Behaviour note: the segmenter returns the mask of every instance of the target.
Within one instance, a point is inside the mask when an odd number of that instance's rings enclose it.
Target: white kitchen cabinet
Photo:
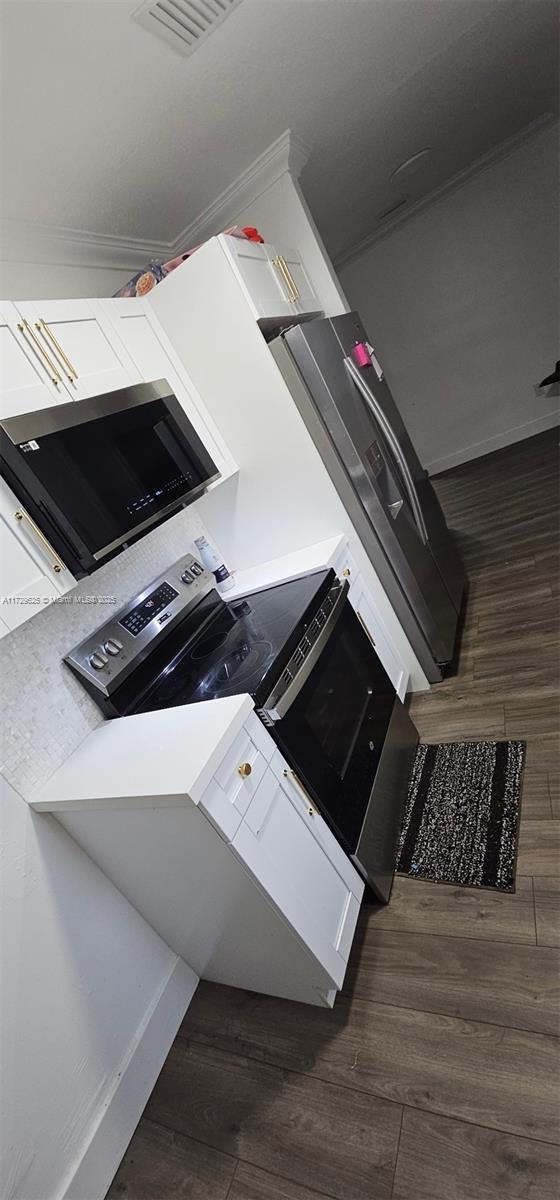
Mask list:
[[[381,623],[370,596],[361,576],[358,576],[350,588],[349,599],[361,623],[388,675],[391,680],[400,699],[404,700],[408,679],[402,666]]]
[[[298,251],[281,249],[273,246],[221,234],[218,240],[240,284],[254,316],[258,320],[292,317],[297,314],[316,313],[321,311],[320,302]]]
[[[52,360],[39,341],[33,322],[24,323],[24,319],[14,304],[1,300],[0,305],[0,417],[7,418],[66,401],[69,397]]]
[[[201,978],[325,1006],[331,1005],[343,981],[364,884],[322,819],[303,795],[271,737],[254,712],[246,695],[113,720],[94,731],[30,802],[35,809],[52,813],[175,952],[179,953]],[[149,756],[137,751],[149,744]]]
[[[101,303],[86,299],[57,300],[18,302],[16,307],[21,316],[33,330],[44,352],[55,365],[67,400],[79,400],[128,386],[140,381],[141,376],[124,348],[114,336],[111,324]]]
[[[0,637],[21,624],[75,585],[75,579],[32,521],[6,483],[0,479],[0,615],[4,623],[0,627]]]
[[[388,635],[362,575],[359,571],[356,562],[346,546],[344,551],[337,557],[334,568],[339,577],[346,580],[349,585],[348,598],[388,675],[391,680],[400,699],[404,700],[408,683],[408,675]]]
[[[270,768],[266,773],[233,840],[233,849],[297,933],[328,970],[335,988],[342,985],[364,886],[362,881],[280,752],[275,750]]]
[[[184,367],[150,307],[149,298],[142,300],[138,298],[116,298],[97,302],[122,344],[140,379],[146,382],[163,378],[167,379],[198,435],[216,464],[223,479],[235,473],[237,468],[220,433],[197,392]]]
[[[297,250],[272,246],[266,247],[277,274],[279,269],[282,274],[287,267],[289,286],[286,290],[290,298],[291,311],[301,314],[317,313],[321,311],[321,307],[319,299],[301,256]]]
[[[0,637],[20,625],[73,587],[76,582],[65,564],[52,547],[3,479],[0,479],[0,615],[7,628],[0,627]]]

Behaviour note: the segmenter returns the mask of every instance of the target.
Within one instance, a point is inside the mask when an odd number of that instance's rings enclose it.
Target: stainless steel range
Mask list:
[[[300,781],[369,885],[381,901],[389,900],[401,817],[418,736],[347,597],[348,586],[329,569],[226,601],[215,590],[213,576],[190,554],[149,585],[122,610],[67,655],[65,659],[108,718],[113,718],[243,693],[251,694],[257,711]]]

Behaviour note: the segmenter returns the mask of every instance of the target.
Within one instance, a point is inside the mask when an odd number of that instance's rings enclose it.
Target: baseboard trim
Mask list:
[[[560,411],[556,410],[519,426],[513,427],[486,440],[476,443],[426,464],[426,469],[430,477],[439,474],[451,468],[462,464],[555,427],[560,424]]]
[[[99,1111],[78,1164],[74,1166],[56,1200],[103,1200],[144,1108],[197,986],[198,978],[182,959],[176,957],[152,1002],[105,1094],[100,1100]]]

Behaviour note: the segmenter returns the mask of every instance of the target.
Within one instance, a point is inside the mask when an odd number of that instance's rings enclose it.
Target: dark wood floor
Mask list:
[[[418,1200],[555,1200],[558,1193],[558,1024],[559,870],[558,639],[557,434],[547,433],[442,475],[435,483],[451,526],[457,531],[471,582],[458,674],[412,701],[411,712],[424,741],[510,736],[527,740],[516,895],[436,885],[397,877],[390,906],[363,908],[345,987],[332,1012],[207,984],[200,986],[108,1195],[115,1200]]]

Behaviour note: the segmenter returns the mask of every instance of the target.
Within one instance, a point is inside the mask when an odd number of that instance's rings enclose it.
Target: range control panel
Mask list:
[[[192,554],[180,559],[166,572],[165,576],[155,580],[108,621],[66,655],[64,661],[79,675],[84,678],[99,691],[108,696],[146,655],[156,639],[161,636],[210,592],[215,582],[214,578]]]
[[[120,619],[119,624],[126,629],[135,637],[143,630],[148,623],[152,620],[172,601],[180,594],[165,580],[160,586],[150,593],[145,600],[127,613],[125,617]]]

